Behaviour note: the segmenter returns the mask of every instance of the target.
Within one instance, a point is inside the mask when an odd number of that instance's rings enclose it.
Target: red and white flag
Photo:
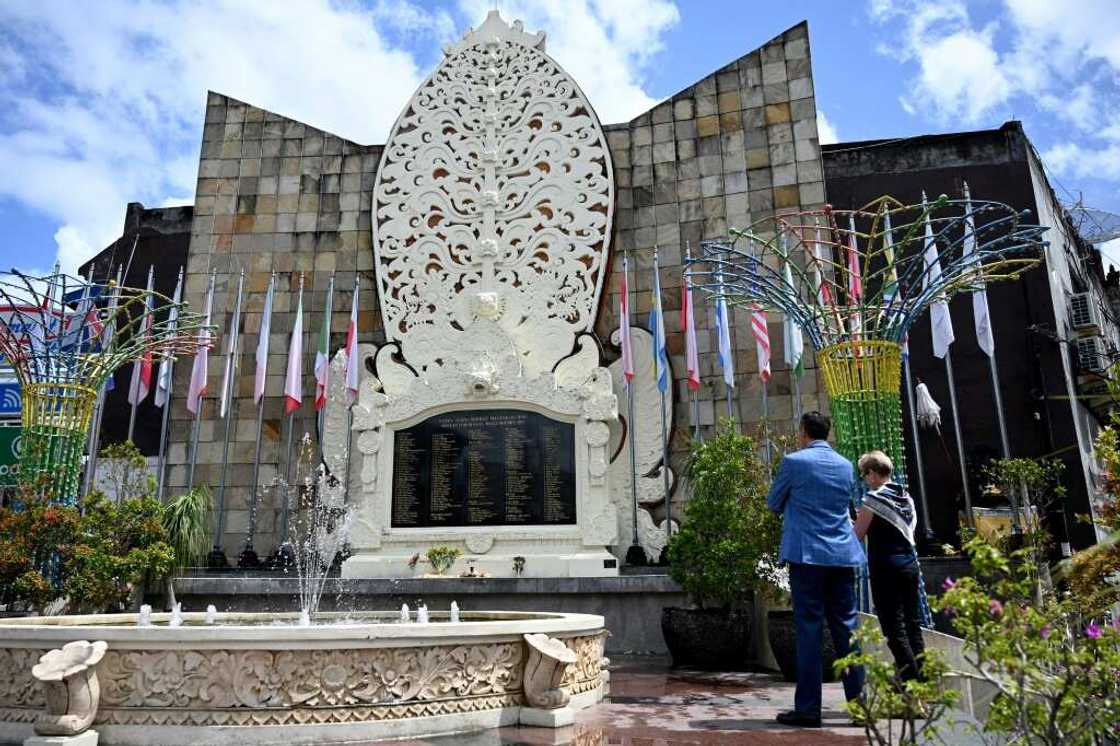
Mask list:
[[[633,379],[635,375],[630,326],[630,309],[628,271],[628,257],[624,257],[622,284],[620,298],[620,337],[624,376],[628,386]]]
[[[316,381],[315,408],[317,412],[326,406],[329,381],[329,370],[330,366],[329,353],[329,338],[333,304],[333,296],[334,278],[332,274],[328,290],[325,310],[317,347],[314,370]]]
[[[156,388],[154,399],[156,406],[163,407],[167,405],[171,397],[172,373],[174,358],[171,351],[165,351],[161,360],[156,379]],[[167,335],[171,337],[175,336],[177,329],[177,322],[179,311],[179,305],[182,300],[183,271],[181,266],[173,299],[173,304],[169,313],[167,328]]]
[[[814,276],[818,294],[818,302],[823,306],[829,306],[833,304],[832,294],[823,270],[823,261],[821,255],[821,247],[823,244],[819,219],[816,218],[815,239],[811,250]]]
[[[259,404],[265,392],[269,352],[271,319],[274,294],[275,274],[270,279],[262,316],[261,326],[255,355],[256,363],[254,389],[254,403]]]
[[[697,341],[692,294],[691,280],[686,273],[682,287],[682,296],[680,316],[681,331],[685,334],[686,350],[687,383],[689,388],[694,391],[700,389],[699,367]]]
[[[134,361],[131,381],[127,399],[131,405],[137,406],[147,397],[151,389],[153,369],[153,356],[149,343],[152,329],[153,277],[154,268],[150,268],[146,292],[144,317],[141,323],[140,333],[145,341],[146,349],[138,360]]]
[[[296,314],[290,342],[284,393],[285,397],[285,414],[290,415],[302,406],[302,346],[303,326],[302,299],[303,285],[301,277],[301,282]]]
[[[357,400],[359,389],[358,361],[357,348],[359,285],[359,281],[356,276],[352,301],[352,306],[345,345],[346,357],[346,371],[345,375],[346,385],[351,405]]]
[[[206,304],[205,325],[199,332],[199,345],[194,358],[186,405],[188,410],[193,414],[197,415],[200,411],[201,400],[207,394],[208,364],[208,356],[211,336],[210,329],[215,278],[213,273],[210,280]]]
[[[751,323],[752,333],[755,339],[759,370],[759,376],[764,383],[769,381],[771,377],[771,352],[769,336],[767,315],[760,305],[754,304],[751,311]]]

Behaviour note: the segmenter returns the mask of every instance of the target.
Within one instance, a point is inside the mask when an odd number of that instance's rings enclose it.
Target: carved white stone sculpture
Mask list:
[[[100,687],[95,668],[106,652],[107,643],[103,641],[91,642],[79,640],[43,654],[32,670],[32,675],[43,684],[47,710],[34,725],[35,733],[45,736],[75,736],[87,730],[96,716],[100,697]]]
[[[373,354],[373,374],[363,365],[359,399],[352,412],[357,448],[351,494],[355,517],[350,537],[353,553],[342,568],[344,577],[405,575],[407,558],[435,544],[452,544],[482,554],[478,569],[491,575],[511,575],[515,556],[534,555],[533,570],[548,575],[615,575],[618,567],[605,548],[617,541],[617,523],[611,499],[610,427],[618,421],[617,397],[591,332],[607,267],[614,193],[612,167],[604,133],[579,87],[543,50],[543,34],[531,35],[492,12],[480,27],[446,50],[446,59],[416,93],[395,124],[378,169],[373,196],[373,241],[381,307],[388,342]],[[528,410],[573,425],[577,524],[393,528],[392,511],[395,433],[448,410]],[[493,549],[481,549],[482,537],[493,537]]]
[[[446,50],[446,58],[415,94],[395,124],[383,153],[374,188],[374,244],[381,307],[388,339],[399,342],[404,358],[421,373],[444,362],[446,351],[480,319],[496,321],[513,341],[529,375],[547,371],[571,350],[576,334],[591,330],[604,277],[614,203],[611,156],[596,115],[575,82],[544,51],[543,34],[530,35],[507,25],[494,10],[483,25]]]
[[[523,683],[526,700],[531,706],[543,709],[558,709],[568,704],[571,695],[562,686],[568,666],[577,662],[578,658],[576,653],[561,641],[544,634],[524,634],[524,638],[528,646],[528,652]]]

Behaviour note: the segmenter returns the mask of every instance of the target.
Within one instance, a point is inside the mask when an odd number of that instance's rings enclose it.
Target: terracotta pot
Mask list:
[[[733,611],[668,607],[663,609],[661,623],[664,638],[672,658],[673,665],[699,668],[706,670],[746,670],[750,663],[751,612],[741,610]]]
[[[767,616],[768,638],[772,653],[785,680],[791,682],[796,681],[796,640],[792,609],[777,609],[769,611]],[[830,634],[825,628],[822,635],[823,681],[828,682],[836,681],[836,677],[833,673],[833,663],[836,658]]]

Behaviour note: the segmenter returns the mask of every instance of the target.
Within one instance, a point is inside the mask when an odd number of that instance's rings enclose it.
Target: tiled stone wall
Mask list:
[[[607,127],[618,191],[613,242],[613,271],[596,329],[604,341],[616,326],[623,252],[632,255],[632,306],[643,326],[651,306],[652,258],[657,247],[676,397],[673,448],[678,464],[690,438],[695,415],[686,381],[684,335],[678,330],[683,258],[688,244],[698,253],[700,240],[727,237],[729,228],[739,228],[776,213],[819,207],[825,201],[807,27],[804,22],[679,93],[629,123]],[[698,395],[702,434],[711,432],[716,419],[727,415],[722,373],[718,367],[714,309],[698,291],[695,297],[702,384]],[[739,420],[750,425],[761,419],[761,390],[755,346],[747,314],[737,310],[733,322],[732,340],[736,356],[737,390],[732,400]],[[793,415],[792,380],[783,360],[782,327],[778,314],[770,314],[772,377],[769,387],[769,414],[776,427],[787,427]],[[827,406],[807,349],[807,370],[800,384],[804,409]]]
[[[260,483],[268,485],[283,467],[287,418],[283,417],[284,374],[301,276],[304,282],[304,405],[295,418],[296,443],[305,431],[315,436],[313,357],[331,275],[335,276],[331,352],[344,345],[356,272],[361,278],[360,341],[382,341],[373,270],[370,223],[371,192],[381,148],[361,145],[213,92],[207,103],[184,296],[195,309],[203,309],[210,270],[217,271],[213,321],[219,328],[220,341],[210,357],[209,388],[202,415],[195,483],[212,485],[217,499],[225,425],[216,412],[223,371],[225,338],[233,312],[239,271],[246,272],[239,364],[225,495],[227,511],[223,546],[233,562],[242,547],[248,527],[257,409],[252,399],[256,349],[270,273],[277,275],[265,400]],[[171,489],[185,487],[192,420],[184,405],[192,361],[186,358],[176,366],[169,456]],[[276,508],[265,498],[258,515],[257,551],[272,549]]]

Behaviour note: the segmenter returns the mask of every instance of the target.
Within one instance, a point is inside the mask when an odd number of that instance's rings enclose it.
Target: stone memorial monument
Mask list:
[[[409,560],[436,545],[459,546],[477,570],[496,576],[600,576],[617,574],[617,560],[605,548],[618,542],[618,513],[609,484],[610,443],[618,421],[618,398],[592,333],[606,273],[615,197],[610,149],[596,115],[573,79],[544,52],[544,34],[531,35],[492,12],[483,24],[446,49],[444,61],[414,95],[395,124],[376,173],[372,212],[375,263],[386,344],[366,350],[366,366],[352,420],[357,446],[351,477],[354,519],[343,577],[392,577],[424,572]]]

